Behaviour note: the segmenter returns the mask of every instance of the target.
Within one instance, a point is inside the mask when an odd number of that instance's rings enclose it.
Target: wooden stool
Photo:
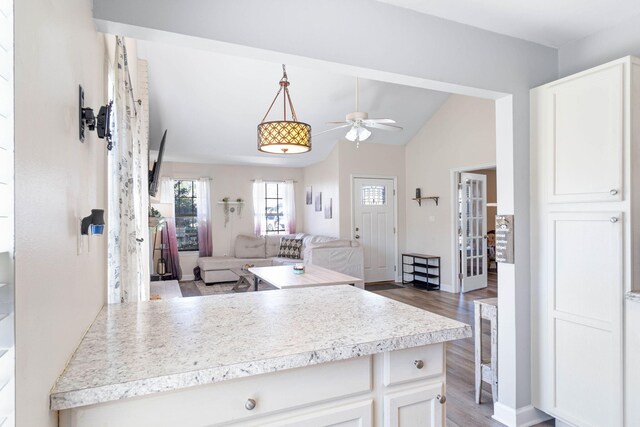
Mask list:
[[[492,390],[492,397],[494,403],[498,401],[498,349],[497,345],[498,335],[497,327],[498,319],[498,303],[497,298],[488,298],[474,301],[475,331],[475,381],[476,403],[481,403],[481,391],[482,381],[491,384]],[[491,356],[489,361],[482,360],[482,319],[490,320],[491,350]]]

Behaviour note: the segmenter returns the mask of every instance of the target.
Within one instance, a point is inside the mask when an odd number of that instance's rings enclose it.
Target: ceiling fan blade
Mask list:
[[[344,124],[341,126],[336,127],[317,133],[316,133],[311,136],[315,137],[319,135],[333,131],[339,129],[351,126],[351,124]]]
[[[367,123],[366,126],[372,128],[390,131],[399,131],[403,130],[403,128],[399,126],[395,126],[386,124],[374,123]]]
[[[349,124],[350,126],[351,122],[341,121],[334,121],[330,122],[325,122],[328,124]]]
[[[392,119],[384,118],[370,118],[372,119],[367,119],[362,122],[370,122],[387,124],[396,123],[396,121]]]

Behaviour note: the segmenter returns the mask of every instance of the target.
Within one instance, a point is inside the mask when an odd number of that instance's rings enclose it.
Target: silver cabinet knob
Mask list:
[[[611,194],[609,195],[616,195],[618,194],[618,190],[616,189],[611,189],[609,193]]]
[[[250,399],[247,400],[245,404],[245,408],[248,410],[253,410],[256,406],[256,402],[255,400],[250,398]]]
[[[437,400],[442,404],[446,403],[446,396],[438,394],[436,397],[436,401]]]
[[[615,223],[618,222],[618,218],[616,217],[611,217],[610,220],[611,223]]]
[[[421,360],[415,360],[414,363],[417,369],[422,369],[424,366],[424,362]]]

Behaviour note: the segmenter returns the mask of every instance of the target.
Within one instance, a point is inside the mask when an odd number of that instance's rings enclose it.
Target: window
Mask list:
[[[177,243],[178,251],[199,251],[198,238],[198,224],[197,217],[196,182],[192,180],[177,180],[174,185],[175,197],[175,216]]]
[[[284,196],[283,198],[284,191],[283,187],[285,183],[271,182],[265,182],[265,220],[266,225],[265,230],[265,234],[286,234],[285,222],[283,212]]]
[[[386,204],[386,197],[385,186],[375,185],[363,185],[362,188],[362,205],[367,206],[378,206]]]

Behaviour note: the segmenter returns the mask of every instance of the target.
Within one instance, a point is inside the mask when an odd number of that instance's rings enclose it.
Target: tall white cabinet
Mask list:
[[[630,402],[629,392],[625,393],[625,327],[635,327],[625,323],[624,293],[638,288],[638,237],[640,193],[638,146],[640,142],[640,59],[626,57],[531,90],[531,199],[532,279],[533,395],[534,405],[569,425],[584,426],[631,426],[638,421],[625,414],[625,398]]]

